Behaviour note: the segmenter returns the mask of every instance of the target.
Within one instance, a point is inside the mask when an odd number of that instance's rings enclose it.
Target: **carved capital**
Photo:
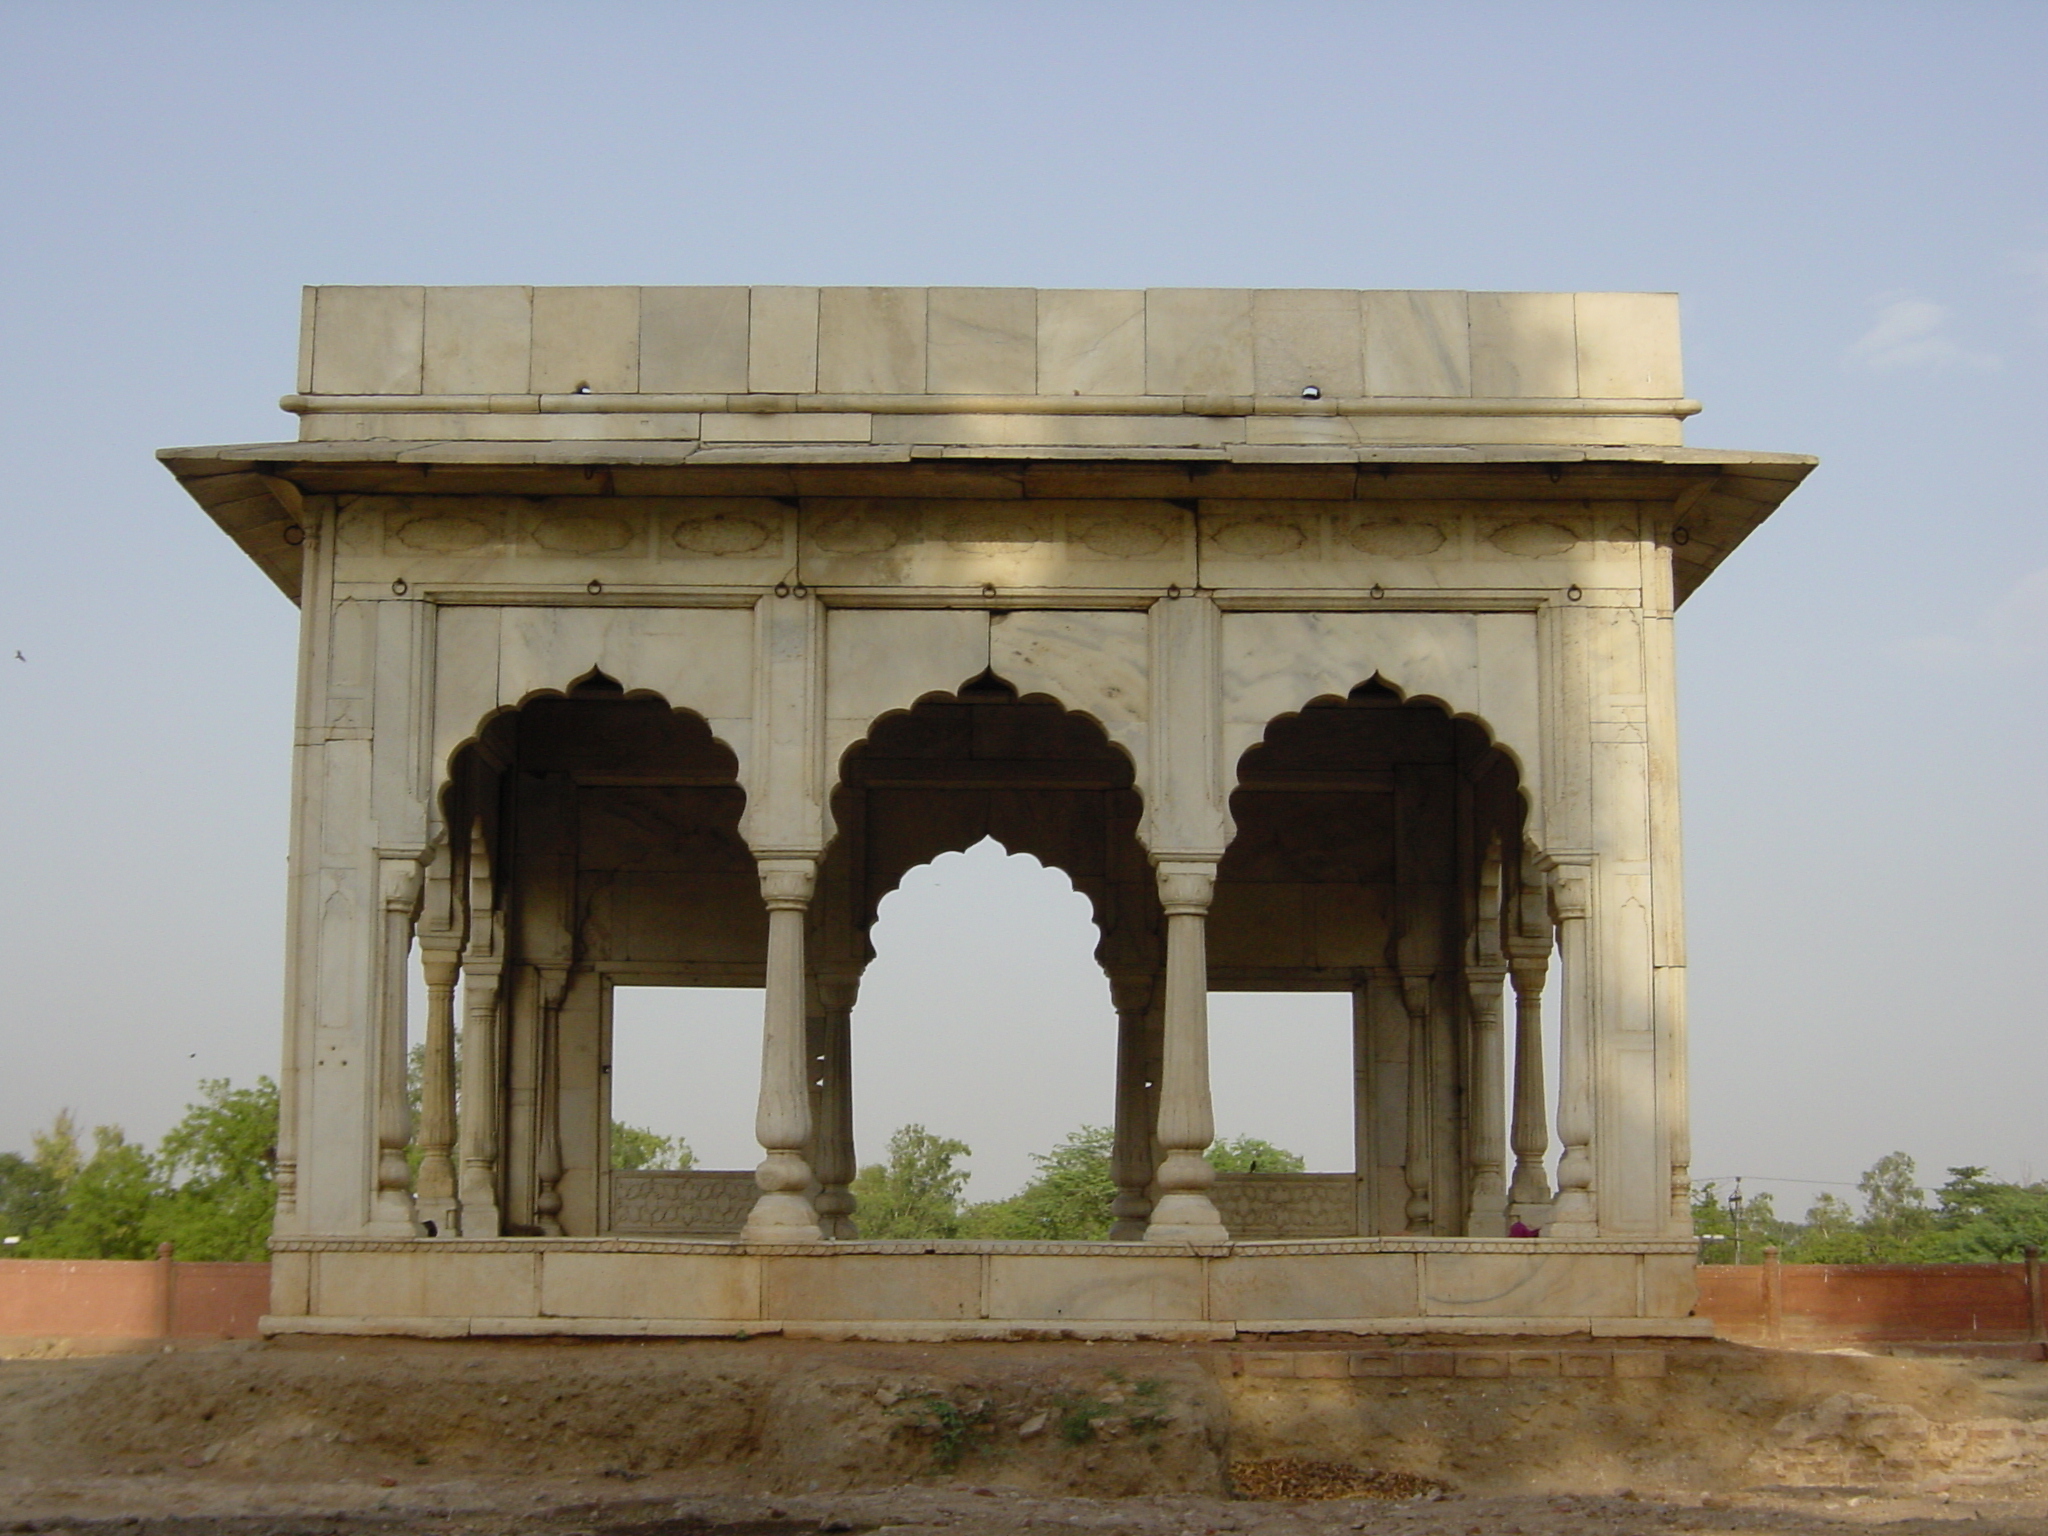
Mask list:
[[[1168,915],[1192,914],[1205,915],[1212,901],[1216,866],[1215,861],[1163,860],[1157,864],[1157,884],[1162,905]]]
[[[756,862],[764,902],[771,909],[806,910],[810,904],[816,884],[817,860],[806,857],[765,857]]]
[[[411,914],[417,910],[422,892],[424,871],[417,856],[408,854],[401,856],[384,855],[379,861],[381,901],[387,911]]]
[[[1412,1020],[1421,1020],[1427,1017],[1430,1006],[1432,974],[1428,972],[1402,974],[1400,980],[1404,1007]]]
[[[1113,1007],[1120,1014],[1145,1012],[1150,1007],[1157,985],[1157,979],[1150,973],[1119,973],[1110,976],[1109,981]]]
[[[1590,857],[1569,859],[1560,856],[1552,862],[1550,882],[1551,902],[1558,921],[1584,919],[1590,911],[1592,874]]]
[[[848,1012],[856,1005],[861,979],[858,974],[839,974],[823,973],[815,978],[816,991],[820,1004],[829,1011]]]

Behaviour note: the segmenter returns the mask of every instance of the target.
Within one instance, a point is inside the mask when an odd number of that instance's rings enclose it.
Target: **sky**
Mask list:
[[[2048,1012],[2037,967],[2048,944],[2048,497],[2041,472],[2048,332],[2048,8],[2037,4],[1138,4],[225,4],[0,3],[0,683],[0,1148],[22,1148],[59,1108],[154,1139],[209,1076],[248,1081],[277,1063],[294,611],[151,460],[159,446],[287,439],[301,283],[747,283],[1675,290],[1682,294],[1692,445],[1818,454],[1822,466],[1680,614],[1696,1174],[1776,1190],[1784,1212],[1901,1148],[1934,1184],[1952,1164],[2048,1178]],[[1108,1115],[1110,1048],[1084,920],[1063,878],[987,849],[922,870],[886,905],[857,1025],[861,1156],[911,1119],[975,1145],[976,1194],[1001,1195],[1067,1127]],[[1218,1009],[1220,1122],[1340,1163],[1342,1105],[1288,1086],[1341,1070],[1341,1020],[1324,1005],[1284,1015],[1242,998]],[[719,1146],[719,1106],[747,1097],[757,1049],[744,999],[705,999],[694,1020],[636,1026],[649,1043],[649,1124]]]

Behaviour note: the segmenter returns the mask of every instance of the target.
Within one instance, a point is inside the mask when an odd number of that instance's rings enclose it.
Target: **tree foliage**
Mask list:
[[[652,1130],[612,1120],[610,1130],[610,1167],[622,1171],[645,1169],[683,1170],[695,1166],[695,1156],[686,1139],[679,1137],[664,1137]]]
[[[1271,1173],[1306,1172],[1306,1161],[1299,1155],[1276,1146],[1258,1137],[1244,1135],[1216,1141],[1205,1153],[1206,1160],[1219,1172]]]
[[[972,1154],[966,1143],[935,1135],[919,1123],[899,1127],[887,1144],[885,1161],[862,1168],[851,1186],[857,1201],[856,1221],[863,1238],[948,1238],[960,1235],[963,1212],[963,1195],[969,1172],[958,1163]]]
[[[2048,1182],[2021,1184],[1994,1180],[1982,1166],[1953,1167],[1930,1206],[1911,1156],[1894,1151],[1879,1159],[1857,1182],[1863,1210],[1830,1191],[1815,1198],[1801,1223],[1778,1220],[1764,1195],[1753,1197],[1743,1214],[1743,1260],[1756,1262],[1766,1244],[1778,1245],[1783,1261],[1842,1264],[2018,1261],[2028,1246],[2048,1247]],[[1701,1186],[1694,1194],[1695,1231],[1707,1239],[1701,1253],[1710,1261],[1733,1261],[1732,1242],[1715,1240],[1733,1235],[1728,1205],[1713,1186]]]
[[[1116,1189],[1111,1173],[1112,1129],[1085,1125],[1072,1132],[1048,1152],[1031,1155],[1038,1172],[1022,1191],[1006,1199],[977,1205],[967,1213],[961,1235],[1006,1240],[1101,1240],[1107,1236]]]
[[[274,1202],[273,1171],[278,1112],[276,1085],[263,1077],[253,1088],[235,1089],[227,1079],[202,1080],[200,1099],[164,1137],[155,1153],[129,1139],[119,1126],[95,1126],[90,1153],[85,1150],[70,1111],[60,1111],[49,1130],[33,1136],[34,1158],[0,1157],[0,1221],[19,1242],[9,1247],[18,1256],[81,1259],[139,1259],[151,1257],[161,1242],[172,1242],[179,1257],[194,1260],[259,1260],[264,1258]]]

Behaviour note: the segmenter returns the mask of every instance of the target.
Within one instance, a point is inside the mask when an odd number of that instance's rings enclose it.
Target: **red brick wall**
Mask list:
[[[270,1265],[266,1263],[167,1263],[163,1261],[93,1261],[0,1259],[0,1337],[162,1338],[168,1309],[171,1337],[257,1337],[257,1323],[268,1307]]]
[[[2014,1264],[1882,1265],[1783,1264],[1778,1269],[1782,1300],[1781,1337],[1790,1340],[1817,1339],[1918,1341],[2027,1338],[2030,1318],[2026,1265]],[[1767,1265],[1703,1265],[1698,1268],[1699,1314],[1711,1318],[1723,1334],[1737,1338],[1761,1338],[1768,1334]]]

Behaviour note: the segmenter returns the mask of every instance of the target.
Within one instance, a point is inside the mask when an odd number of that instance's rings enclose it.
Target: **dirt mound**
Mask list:
[[[1162,1344],[823,1344],[778,1339],[599,1343],[326,1339],[129,1356],[0,1361],[0,1476],[416,1485],[450,1479],[581,1479],[620,1491],[651,1478],[703,1493],[811,1495],[955,1482],[1034,1494],[1312,1500],[1409,1498],[1438,1485],[1459,1495],[1607,1493],[1651,1489],[1693,1497],[1756,1488],[2048,1491],[2048,1368],[1806,1355],[1714,1345],[1671,1348],[1665,1375],[1571,1379],[1232,1374],[1230,1350]]]
[[[708,1486],[818,1490],[894,1484],[971,1465],[1011,1485],[1117,1496],[1166,1487],[1220,1493],[1228,1411],[1214,1378],[1195,1360],[1170,1353],[1012,1347],[1006,1351],[755,1343],[495,1344],[349,1340],[95,1359],[8,1362],[0,1372],[0,1469],[52,1473],[207,1469],[215,1474],[323,1477],[416,1469],[519,1475],[607,1474],[619,1478],[686,1469]]]

